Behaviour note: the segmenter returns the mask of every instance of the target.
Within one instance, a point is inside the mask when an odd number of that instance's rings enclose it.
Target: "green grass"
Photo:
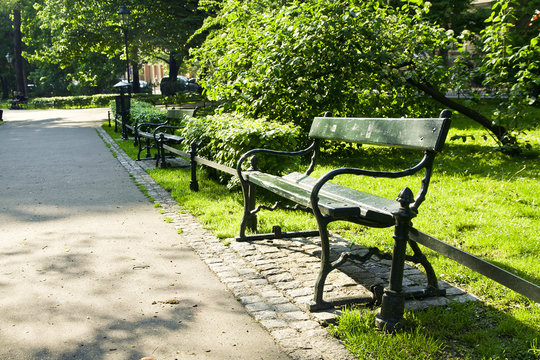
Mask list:
[[[449,139],[456,135],[467,136],[465,143],[461,139],[448,140],[444,150],[438,155],[434,172],[427,198],[413,222],[416,228],[508,270],[540,286],[540,195],[540,109],[530,109],[527,119],[529,130],[520,135],[520,141],[531,144],[532,148],[519,157],[511,157],[496,150],[496,145],[483,129],[458,115],[454,117]],[[444,307],[405,313],[405,327],[395,335],[389,336],[374,329],[372,319],[377,310],[353,309],[345,312],[337,325],[329,328],[333,335],[340,339],[361,359],[540,359],[540,305],[436,253],[425,250],[439,278],[480,297],[482,302],[470,304],[454,304]],[[203,170],[199,173],[200,190],[197,194],[189,190],[189,169],[157,169],[149,172],[159,184],[170,191],[172,195],[185,210],[196,216],[221,239],[231,238],[237,235],[243,209],[243,201],[240,191],[230,191],[224,186],[210,179]],[[333,168],[344,165],[385,169],[404,167],[412,163],[406,160],[417,155],[409,151],[395,150],[367,146],[361,148],[350,158],[323,157],[314,175],[318,176]],[[342,177],[335,180],[347,186],[393,198],[403,186],[409,186],[416,193],[421,182],[419,176],[413,179],[384,181],[364,178]],[[332,231],[365,245],[390,248],[393,242],[390,229],[374,229],[341,222],[332,223]],[[259,213],[259,231],[270,231],[273,225],[281,225],[284,230],[314,229],[317,225],[309,214],[276,211]],[[133,156],[132,142],[121,141],[122,146]],[[270,205],[275,199],[268,195],[264,197]]]

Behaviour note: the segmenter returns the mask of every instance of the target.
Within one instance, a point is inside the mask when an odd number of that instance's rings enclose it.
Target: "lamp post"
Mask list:
[[[11,72],[12,65],[14,60],[14,55],[13,55],[8,52],[5,56],[8,64],[8,68]],[[6,85],[6,93],[7,91],[8,93],[9,89],[7,86],[9,86],[10,85]]]
[[[13,61],[14,57],[13,55],[12,55],[8,52],[5,57],[8,63],[10,67]]]
[[[121,21],[121,26],[123,33],[125,45],[126,64],[127,78],[127,83],[122,81],[114,86],[119,87],[120,91],[120,102],[122,121],[122,138],[126,140],[128,139],[126,125],[129,120],[130,106],[131,89],[131,85],[129,63],[128,40],[128,32],[130,16],[130,10],[123,4],[120,9],[118,13]],[[128,93],[128,97],[125,96],[125,91],[129,92]]]
[[[121,21],[121,25],[123,32],[124,39],[125,45],[126,62],[127,80],[129,84],[130,82],[129,60],[128,45],[128,31],[130,16],[130,10],[123,4],[120,9],[118,13],[119,16]]]

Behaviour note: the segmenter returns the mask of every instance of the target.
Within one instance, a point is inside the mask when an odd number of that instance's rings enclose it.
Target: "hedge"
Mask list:
[[[290,151],[298,149],[300,128],[290,124],[284,124],[269,120],[265,118],[253,119],[247,118],[236,113],[226,113],[199,118],[191,119],[184,123],[185,127],[178,131],[185,139],[186,150],[190,143],[196,143],[199,156],[212,160],[226,166],[235,168],[238,160],[247,151],[256,148],[265,148]],[[259,168],[265,171],[280,173],[295,166],[298,159],[291,157],[260,157]],[[220,176],[221,179],[226,179],[226,176]]]
[[[145,122],[158,123],[166,121],[167,110],[161,108],[155,107],[150,103],[134,100],[131,103],[130,111],[130,115],[132,123],[143,123]],[[112,113],[115,114],[116,112],[116,108],[115,101],[111,100],[109,104]]]
[[[109,104],[118,94],[97,94],[99,95],[85,96],[50,97],[48,98],[38,98],[30,99],[29,104],[34,106],[36,108],[74,108],[97,107],[107,107]],[[163,98],[161,95],[143,94],[132,94],[133,98],[135,99],[153,104],[159,104],[163,102]]]

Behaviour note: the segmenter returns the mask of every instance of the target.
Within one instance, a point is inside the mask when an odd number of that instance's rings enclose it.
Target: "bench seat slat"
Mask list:
[[[391,213],[399,208],[398,202],[331,183],[326,183],[322,188],[319,194],[319,206],[322,213],[336,219],[345,219],[359,223],[379,227],[386,227],[394,225],[394,220]],[[255,171],[244,173],[247,180],[257,185],[267,189],[281,196],[311,209],[310,195],[313,186],[318,179],[299,173],[292,173],[282,177]]]

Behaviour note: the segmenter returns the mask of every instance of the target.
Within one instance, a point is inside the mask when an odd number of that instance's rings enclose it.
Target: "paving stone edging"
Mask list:
[[[316,256],[319,249],[316,238],[301,238],[289,240],[277,240],[252,243],[231,241],[227,246],[209,231],[205,229],[196,218],[182,211],[170,194],[155,182],[145,170],[145,161],[137,162],[128,157],[102,128],[98,126],[97,131],[115,153],[117,158],[137,183],[145,187],[150,197],[160,204],[164,217],[172,218],[176,229],[182,229],[182,237],[246,308],[249,313],[271,334],[284,351],[294,359],[346,360],[355,358],[343,344],[329,334],[322,325],[333,320],[336,314],[332,311],[313,313],[307,311],[306,305],[312,298],[314,282],[318,272],[319,262]],[[330,273],[325,288],[325,296],[369,295],[366,288],[374,284],[387,284],[389,264],[387,260],[370,260],[360,266],[346,265]],[[439,285],[447,290],[447,296],[420,301],[410,301],[405,305],[409,309],[444,304],[451,300],[470,301],[476,298],[441,281]],[[416,268],[408,265],[405,271],[404,287],[416,287],[424,281],[424,275]],[[352,247],[346,240],[333,235],[332,249],[336,256]],[[363,247],[354,244],[353,250],[362,251]]]

